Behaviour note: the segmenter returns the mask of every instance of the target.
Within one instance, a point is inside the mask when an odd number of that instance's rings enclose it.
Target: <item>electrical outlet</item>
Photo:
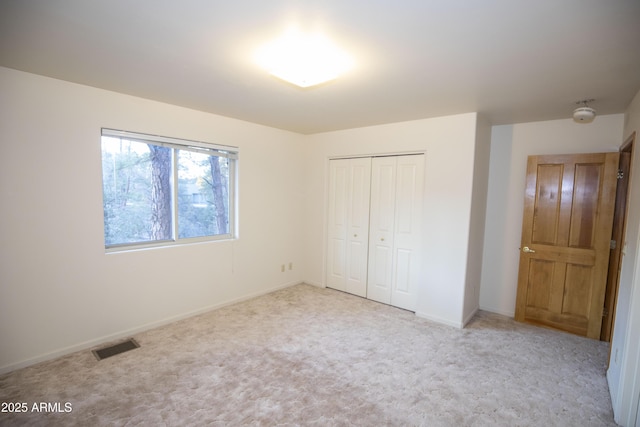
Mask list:
[[[618,349],[617,347],[615,351],[614,361],[617,365],[618,363]]]
[[[285,272],[285,264],[282,264],[281,267],[281,272]]]
[[[291,261],[289,264],[289,270],[292,270],[293,268],[293,264]]]

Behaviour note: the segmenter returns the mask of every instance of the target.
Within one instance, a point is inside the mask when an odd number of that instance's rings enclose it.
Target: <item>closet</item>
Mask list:
[[[424,170],[424,154],[411,155],[371,157],[330,160],[329,179],[329,201],[327,252],[327,286],[336,289],[409,310],[415,311],[416,285],[420,272],[421,232]]]

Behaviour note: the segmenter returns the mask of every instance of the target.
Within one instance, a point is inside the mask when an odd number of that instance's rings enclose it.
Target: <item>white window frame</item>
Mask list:
[[[178,160],[174,150],[172,157],[172,239],[149,242],[136,242],[107,245],[105,241],[105,249],[106,253],[135,250],[214,241],[237,239],[237,221],[238,187],[237,164],[239,157],[239,147],[168,137],[118,130],[107,128],[101,128],[101,141],[104,136],[118,138],[161,146],[184,151],[189,151],[208,154],[229,159],[228,218],[229,232],[225,234],[195,237],[180,238],[178,234],[179,226],[177,209],[178,191]]]

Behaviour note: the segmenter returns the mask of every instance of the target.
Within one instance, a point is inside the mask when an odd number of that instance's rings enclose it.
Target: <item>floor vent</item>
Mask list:
[[[140,347],[138,343],[132,338],[130,338],[123,342],[96,350],[92,350],[93,353],[98,360],[102,360],[106,358],[120,354],[124,352],[132,350]]]

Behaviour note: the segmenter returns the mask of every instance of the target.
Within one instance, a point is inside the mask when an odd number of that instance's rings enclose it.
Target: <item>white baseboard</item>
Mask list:
[[[212,305],[199,309],[146,324],[139,327],[132,328],[66,347],[25,360],[0,367],[0,375],[73,353],[89,349],[108,342],[130,337],[135,334],[139,333],[165,325],[181,320],[218,309],[264,295],[299,284],[304,283],[296,281],[283,284],[261,291],[220,303]]]
[[[614,421],[618,423],[620,422],[619,417],[620,419],[620,413],[618,405],[618,391],[617,387],[613,384],[610,375],[611,366],[606,372],[606,378],[610,396],[612,402],[612,406],[614,414]]]
[[[486,307],[480,306],[480,310],[489,312],[502,315],[507,317],[514,318],[515,316],[515,312],[513,311],[506,311],[489,307]]]
[[[323,284],[319,282],[305,280],[303,283],[318,287],[322,288],[326,288],[327,287]]]
[[[462,323],[462,327],[465,327],[471,320],[476,314],[479,310],[479,307],[476,307],[469,315],[464,318]]]
[[[416,316],[442,324],[460,329],[462,329],[464,325],[460,322],[456,322],[436,316],[431,315],[427,313],[421,312],[415,311]]]

